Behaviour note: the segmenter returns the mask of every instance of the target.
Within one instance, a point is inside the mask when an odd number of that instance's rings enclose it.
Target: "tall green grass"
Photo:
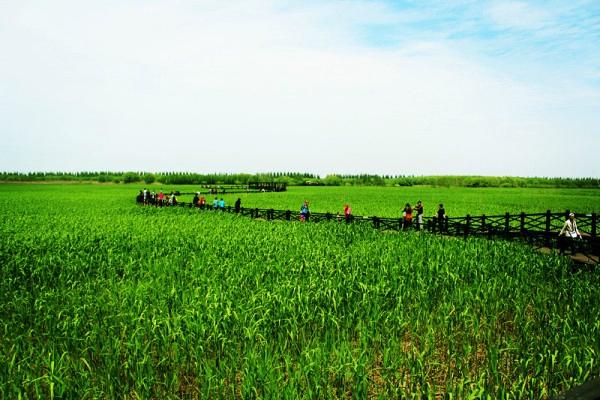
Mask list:
[[[255,221],[229,214],[180,209],[159,209],[132,205],[129,197],[93,187],[78,188],[68,193],[36,188],[18,190],[18,201],[7,202],[0,214],[0,397],[7,398],[412,398],[445,395],[452,398],[546,398],[599,375],[598,356],[600,349],[600,284],[597,273],[575,271],[561,258],[536,254],[532,249],[512,243],[444,238],[415,233],[383,234],[370,228],[333,223],[313,224]]]

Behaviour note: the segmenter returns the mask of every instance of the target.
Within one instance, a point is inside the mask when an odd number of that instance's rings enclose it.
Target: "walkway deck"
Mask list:
[[[579,264],[592,265],[596,265],[600,263],[600,258],[598,255],[588,254],[579,252],[572,254],[566,253],[565,256],[569,257],[574,263]],[[537,250],[544,254],[559,254],[559,251],[557,249],[545,247],[542,247]]]
[[[542,252],[558,254],[560,248],[566,245],[558,236],[568,210],[564,213],[554,213],[550,212],[529,214],[523,213],[512,215],[508,214],[492,216],[472,216],[445,218],[438,221],[436,217],[424,217],[422,226],[418,226],[415,222],[408,224],[401,218],[385,218],[374,216],[351,216],[347,221],[340,214],[316,212],[305,217],[307,222],[316,223],[330,221],[339,223],[344,222],[352,224],[369,224],[375,229],[383,231],[396,231],[417,229],[440,235],[466,238],[472,236],[487,238],[491,240],[513,240],[527,243]],[[594,213],[580,213],[578,219],[579,228],[584,238],[573,243],[577,252],[573,254],[566,253],[575,264],[596,265],[600,263],[600,237],[598,233],[598,215]],[[256,219],[291,221],[298,221],[302,215],[299,211],[253,208],[236,208],[228,206],[221,211],[231,213],[237,213],[241,215]],[[195,207],[190,203],[179,202],[176,206],[191,208],[213,212],[211,206],[201,207]],[[138,195],[138,204],[140,199]]]

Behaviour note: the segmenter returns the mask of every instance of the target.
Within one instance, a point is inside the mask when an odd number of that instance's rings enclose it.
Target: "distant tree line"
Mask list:
[[[118,172],[100,171],[94,172],[85,171],[81,172],[0,172],[0,182],[45,182],[60,181],[114,183],[141,183],[150,184],[154,183],[171,184],[213,185],[218,184],[247,184],[251,182],[273,182],[286,183],[291,186],[308,185],[343,186],[420,186],[424,185],[438,187],[503,187],[522,188],[526,187],[545,188],[600,188],[600,178],[525,177],[462,176],[428,176],[359,174],[351,175],[335,174],[322,177],[316,174],[295,172],[281,172],[249,174],[245,173],[220,173],[204,174],[188,172]]]
[[[539,188],[600,188],[600,178],[573,178],[551,177],[507,177],[485,176],[460,176],[456,175],[438,176],[389,175],[372,175],[364,174],[362,175],[329,175],[321,180],[325,185],[355,185],[378,186],[424,186],[443,187],[499,187],[522,188],[528,187]]]
[[[60,181],[112,183],[142,183],[151,184],[156,182],[164,184],[184,184],[203,185],[226,184],[247,184],[251,182],[279,182],[291,185],[302,185],[306,182],[319,180],[318,175],[309,173],[287,172],[262,173],[252,174],[241,173],[237,174],[221,173],[203,174],[187,172],[161,172],[157,173],[143,172],[110,172],[106,171],[92,172],[86,171],[82,172],[30,172],[26,173],[16,172],[0,172],[0,181],[7,182],[43,182]]]

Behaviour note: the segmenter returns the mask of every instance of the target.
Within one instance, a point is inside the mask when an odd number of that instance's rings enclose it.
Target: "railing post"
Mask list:
[[[443,227],[443,232],[440,233],[447,233],[448,231],[449,225],[449,221],[448,216],[444,216]]]
[[[570,209],[566,209],[565,212],[565,217],[564,215],[565,220],[569,219]],[[566,245],[566,241],[564,245],[565,247]]]
[[[486,231],[486,217],[484,213],[481,217],[481,227],[482,233],[485,233]]]
[[[291,212],[290,210],[286,210],[285,217],[287,221],[290,221],[291,217]]]
[[[467,214],[466,219],[466,225],[464,230],[464,234],[465,238],[469,235],[471,223],[472,216],[471,218],[470,214]]]
[[[505,214],[505,221],[504,232],[506,237],[508,238],[510,233],[510,215],[507,211]]]
[[[590,231],[591,239],[591,243],[592,253],[598,255],[596,256],[600,256],[600,242],[598,239],[597,224],[598,220],[597,215],[596,213],[592,213],[591,218],[591,233]]]
[[[551,247],[551,235],[550,231],[551,227],[551,210],[547,210],[546,212],[545,227],[545,246],[547,247]]]
[[[329,221],[331,220],[331,215],[328,211],[325,216],[326,220]]]
[[[380,225],[379,220],[379,218],[375,216],[373,216],[373,224],[375,229],[379,229]]]
[[[525,214],[526,213],[522,212],[520,214],[520,233],[523,234],[524,234],[525,230]]]

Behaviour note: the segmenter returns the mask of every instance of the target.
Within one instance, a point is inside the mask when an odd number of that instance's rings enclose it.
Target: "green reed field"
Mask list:
[[[564,258],[537,254],[529,247],[515,243],[446,238],[412,232],[384,233],[365,227],[335,223],[266,222],[212,211],[142,207],[133,204],[139,186],[106,185],[0,185],[3,206],[0,211],[0,398],[383,398],[418,398],[423,397],[545,399],[600,375],[600,279],[597,272],[574,270]],[[356,213],[390,215],[402,203],[420,198],[428,204],[443,201],[451,213],[561,209],[598,210],[598,191],[487,190],[352,188],[344,195],[344,189],[292,188],[289,193],[247,195],[243,201],[257,206],[294,207],[307,196],[316,211],[333,211],[338,203],[351,202]]]
[[[529,213],[544,212],[549,209],[555,212],[560,212],[566,209],[582,212],[600,212],[600,190],[588,189],[544,189],[480,188],[384,187],[289,187],[287,193],[231,194],[223,197],[231,205],[239,196],[242,200],[242,206],[251,207],[298,210],[305,199],[310,201],[311,210],[318,212],[342,212],[344,204],[349,204],[355,214],[385,217],[400,216],[402,210],[407,202],[414,206],[418,200],[423,200],[426,215],[434,215],[440,202],[444,204],[448,215],[452,216],[479,215],[502,215],[506,212],[517,213],[524,211]],[[184,186],[181,192],[198,190],[197,186]],[[191,201],[193,196],[183,196],[183,201]],[[160,190],[161,186],[153,186],[153,190]],[[173,190],[166,187],[162,189]]]

